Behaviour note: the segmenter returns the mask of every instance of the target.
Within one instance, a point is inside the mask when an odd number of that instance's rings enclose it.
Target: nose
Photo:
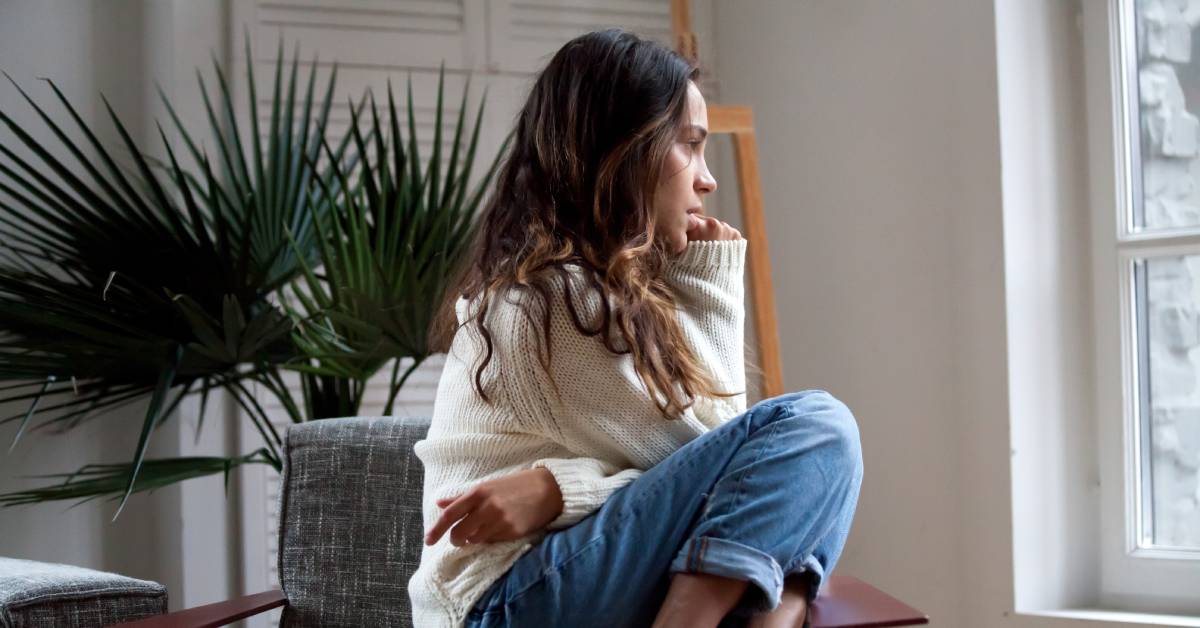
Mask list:
[[[695,190],[701,194],[708,194],[714,192],[718,187],[715,179],[709,171],[706,165],[702,165],[698,172],[695,184]]]

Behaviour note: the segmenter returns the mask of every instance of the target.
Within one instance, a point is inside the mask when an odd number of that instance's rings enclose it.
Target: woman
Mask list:
[[[538,77],[517,122],[514,143],[483,213],[470,259],[446,299],[458,322],[434,334],[449,346],[428,436],[414,447],[425,468],[424,500],[425,548],[409,587],[415,626],[714,626],[748,621],[755,626],[796,626],[843,550],[863,477],[857,425],[846,406],[822,390],[785,394],[745,408],[743,273],[746,242],[735,228],[703,213],[700,200],[717,188],[703,158],[708,122],[695,67],[670,50],[620,29],[586,34],[564,45]]]

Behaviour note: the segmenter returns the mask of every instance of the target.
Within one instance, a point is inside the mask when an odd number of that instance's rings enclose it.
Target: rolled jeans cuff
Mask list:
[[[781,567],[773,557],[759,550],[737,542],[713,537],[704,536],[686,541],[670,565],[669,572],[701,573],[749,581],[763,592],[762,596],[750,596],[759,601],[753,608],[739,609],[755,613],[768,612],[778,607],[781,601],[784,574]]]
[[[818,595],[826,580],[824,567],[810,554],[807,558],[791,568],[785,576],[785,579],[790,577],[794,574],[807,574],[807,578],[808,590],[806,596],[807,601],[811,604]]]

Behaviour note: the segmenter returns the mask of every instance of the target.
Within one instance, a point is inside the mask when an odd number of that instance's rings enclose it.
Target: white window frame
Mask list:
[[[1134,260],[1161,255],[1200,254],[1200,228],[1162,233],[1134,233],[1132,226],[1132,202],[1140,190],[1140,173],[1133,173],[1135,151],[1140,149],[1132,134],[1138,132],[1136,116],[1136,47],[1133,18],[1134,0],[1083,0],[1084,27],[1091,190],[1093,292],[1096,347],[1095,405],[1100,447],[1100,606],[1131,611],[1183,614],[1200,614],[1200,551],[1138,548],[1143,525],[1138,516],[1142,496],[1138,470],[1142,463],[1139,424],[1139,377],[1133,275]]]

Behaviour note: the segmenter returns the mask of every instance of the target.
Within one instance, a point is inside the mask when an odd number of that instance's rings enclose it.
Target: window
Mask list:
[[[1137,546],[1141,549],[1200,550],[1200,512],[1197,480],[1200,467],[1200,362],[1192,352],[1200,343],[1200,259],[1199,250],[1180,255],[1159,246],[1200,227],[1200,188],[1196,185],[1200,167],[1200,119],[1188,109],[1200,110],[1200,49],[1195,55],[1191,21],[1200,21],[1200,7],[1189,16],[1188,5],[1157,0],[1136,0],[1133,5],[1133,52],[1126,64],[1131,75],[1126,83],[1130,108],[1130,129],[1138,135],[1129,142],[1131,179],[1125,235],[1139,234],[1140,252],[1130,252],[1137,355],[1133,365],[1138,384],[1139,482]]]
[[[1089,74],[1088,105],[1093,116],[1112,123],[1092,126],[1091,176],[1105,184],[1093,186],[1095,296],[1098,351],[1120,347],[1120,359],[1097,359],[1097,415],[1101,432],[1102,603],[1130,609],[1193,614],[1200,585],[1200,116],[1200,3],[1159,0],[1110,0],[1105,19],[1088,23],[1106,25],[1106,33],[1091,27],[1084,37],[1105,39],[1108,59],[1087,58],[1089,64],[1107,63],[1108,71]],[[1105,11],[1104,2],[1085,2],[1085,11]],[[1095,137],[1097,128],[1111,130],[1112,138]],[[1090,80],[1106,73],[1108,80]]]

